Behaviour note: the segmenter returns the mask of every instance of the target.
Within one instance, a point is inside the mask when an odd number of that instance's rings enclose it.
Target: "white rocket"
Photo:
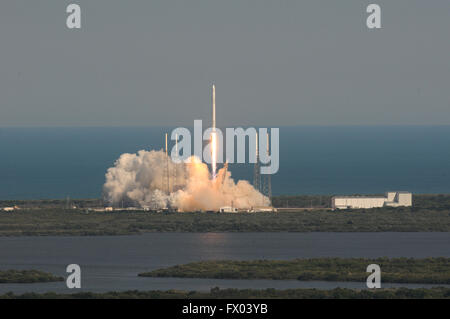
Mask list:
[[[216,112],[215,95],[215,86],[213,83],[212,90],[213,90],[212,93],[212,127],[213,131],[215,131],[216,125]]]
[[[217,162],[217,147],[216,132],[215,134],[216,128],[216,115],[215,94],[215,85],[213,84],[212,88],[213,90],[212,95],[213,93],[212,100],[212,121],[211,142],[211,146],[212,174],[211,173],[213,181],[216,177]]]

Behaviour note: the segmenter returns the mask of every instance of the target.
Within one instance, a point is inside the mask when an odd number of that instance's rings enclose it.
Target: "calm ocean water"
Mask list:
[[[450,126],[428,127],[288,127],[280,129],[280,170],[272,179],[273,194],[329,194],[382,193],[387,190],[406,190],[418,193],[450,193]],[[135,152],[141,149],[160,149],[163,145],[163,134],[172,128],[157,128],[127,127],[123,128],[0,128],[0,199],[66,198],[91,198],[100,197],[106,171],[123,152]],[[252,167],[247,165],[229,165],[234,178],[252,180]]]
[[[331,289],[337,287],[342,287],[362,289],[366,287],[364,282],[303,282],[296,280],[227,280],[184,278],[147,278],[137,277],[138,273],[170,266],[203,260],[245,260],[266,259],[287,260],[298,258],[341,257],[345,258],[360,257],[372,258],[383,257],[410,257],[415,258],[438,257],[450,257],[449,241],[450,233],[323,233],[148,233],[140,236],[54,237],[50,236],[32,237],[0,237],[0,269],[36,269],[53,273],[62,276],[67,276],[65,269],[68,264],[77,263],[82,269],[82,291],[90,291],[99,292],[125,290],[165,290],[172,289],[209,291],[212,287],[252,289],[274,288],[280,289],[303,288]],[[64,282],[57,283],[11,284],[0,284],[0,294],[11,291],[16,293],[53,291],[62,293],[79,292],[67,289]],[[414,284],[388,284],[382,283],[383,287],[429,287],[434,285]]]

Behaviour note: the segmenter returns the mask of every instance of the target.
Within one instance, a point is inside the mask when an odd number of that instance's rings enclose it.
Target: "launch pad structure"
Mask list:
[[[268,197],[271,206],[272,201],[272,197],[271,174],[261,174],[260,155],[258,147],[259,142],[258,137],[258,133],[256,133],[256,161],[254,165],[253,180],[253,187],[262,194]],[[211,176],[213,180],[217,178],[217,159],[216,120],[216,88],[214,84],[212,86],[212,119],[211,142]],[[171,174],[170,170],[168,148],[168,135],[166,132],[165,137],[165,148],[166,162],[164,166],[164,170],[162,180],[162,191],[169,195],[172,191],[171,186],[171,178],[176,179],[175,171]],[[268,156],[270,156],[270,140],[268,132],[266,136],[267,140],[267,146],[266,151]],[[224,163],[225,175],[228,168],[228,163]],[[178,153],[178,135],[176,138],[177,155]]]
[[[271,174],[261,174],[260,156],[258,144],[258,133],[256,133],[256,161],[254,165],[253,180],[253,184],[254,188],[264,195],[268,197],[271,205],[272,201],[272,195],[271,178]],[[266,151],[268,156],[270,156],[270,147],[269,149],[270,143],[269,134],[266,135],[267,141],[267,146]]]
[[[163,178],[162,187],[163,192],[164,192],[168,195],[171,193],[170,184],[169,156],[168,155],[168,135],[169,134],[165,133],[165,160],[166,162],[164,166],[164,171],[162,177]]]

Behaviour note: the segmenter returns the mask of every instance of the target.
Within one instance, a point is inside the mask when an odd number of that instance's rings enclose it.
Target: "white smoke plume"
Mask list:
[[[142,150],[135,154],[123,153],[112,167],[107,170],[105,183],[103,188],[105,201],[114,206],[120,205],[148,207],[151,209],[170,208],[180,211],[217,210],[223,206],[232,206],[236,208],[246,209],[257,206],[269,206],[269,199],[258,191],[244,179],[235,183],[231,177],[231,173],[223,168],[219,170],[216,180],[212,180],[207,165],[201,162],[196,158],[191,158],[191,163],[174,164],[164,151],[148,151]],[[167,184],[167,165],[169,173],[169,190]]]

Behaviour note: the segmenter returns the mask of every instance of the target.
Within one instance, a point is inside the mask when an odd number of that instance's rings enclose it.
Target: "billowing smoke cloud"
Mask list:
[[[213,182],[210,176],[208,166],[195,158],[191,158],[191,163],[175,163],[170,160],[163,151],[146,151],[142,150],[135,154],[125,153],[115,162],[115,166],[108,169],[104,186],[104,199],[111,205],[120,205],[148,207],[152,209],[171,208],[181,211],[216,210],[223,206],[232,206],[238,208],[249,208],[257,206],[269,206],[269,199],[258,191],[246,181],[241,180],[236,183],[231,177],[231,173],[223,168],[219,170],[217,177]],[[169,181],[167,181],[167,170],[169,174]]]

